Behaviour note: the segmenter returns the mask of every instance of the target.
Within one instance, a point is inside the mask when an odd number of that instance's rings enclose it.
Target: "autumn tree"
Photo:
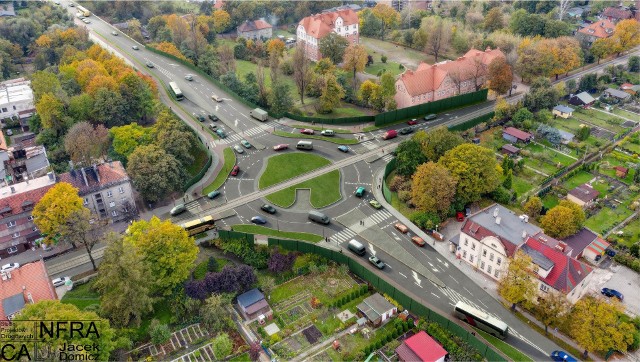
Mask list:
[[[156,43],[155,48],[158,50],[176,57],[179,59],[192,63],[193,62],[189,59],[183,54],[180,51],[173,43],[167,42],[161,42],[157,44]]]
[[[555,292],[550,292],[538,299],[537,304],[535,304],[534,309],[536,316],[545,326],[545,334],[548,334],[548,327],[552,325],[562,325],[570,309],[570,304],[564,294]]]
[[[608,301],[592,296],[586,296],[577,301],[570,315],[571,334],[577,343],[587,351],[603,351],[616,350],[624,352],[632,343],[634,339],[635,327],[630,323],[625,321],[620,317],[624,312],[623,306],[614,300]]]
[[[615,52],[615,40],[612,38],[597,38],[591,46],[590,51],[597,60],[597,64],[599,64],[602,58],[605,58]]]
[[[466,203],[476,201],[484,194],[495,190],[500,181],[497,162],[492,151],[486,148],[472,144],[462,144],[446,152],[440,159],[438,163],[448,169],[453,177],[457,180],[456,191],[456,198]]]
[[[148,268],[151,278],[150,286],[153,294],[166,296],[172,293],[174,288],[188,278],[198,253],[198,247],[184,229],[168,220],[162,221],[155,216],[149,221],[142,220],[135,222],[129,227],[128,232],[124,237],[124,244],[132,246],[132,252],[138,253]]]
[[[449,211],[450,206],[455,197],[457,180],[451,174],[448,169],[443,166],[433,162],[428,162],[419,165],[412,177],[411,189],[412,201],[416,208],[421,211],[427,213],[432,212],[436,213],[441,217],[445,217]]]
[[[425,47],[425,51],[429,54],[433,55],[435,59],[435,62],[437,62],[440,55],[446,51],[449,44],[449,39],[451,32],[450,26],[444,22],[441,18],[438,18],[432,28],[427,39],[427,42]]]
[[[109,133],[112,140],[112,146],[114,151],[125,159],[127,159],[139,145],[147,145],[153,142],[153,129],[149,127],[143,127],[135,123],[133,123],[128,125],[119,127],[114,127],[109,130]]]
[[[138,146],[130,155],[128,159],[127,172],[130,176],[135,187],[148,202],[155,202],[165,197],[172,192],[178,190],[182,184],[183,180],[183,170],[179,162],[173,156],[168,154],[162,149],[155,145]]]
[[[352,89],[356,92],[356,73],[363,71],[366,65],[368,57],[366,49],[363,45],[355,44],[350,44],[345,51],[343,63],[343,67],[345,70],[353,72],[353,84]]]
[[[542,211],[543,204],[541,200],[538,196],[533,196],[527,201],[523,207],[524,212],[528,215],[533,218],[535,218],[539,216],[541,211]]]
[[[298,92],[300,97],[301,104],[304,104],[304,94],[308,85],[311,80],[310,63],[309,59],[306,56],[304,47],[301,43],[296,46],[292,59],[293,71],[293,76],[296,86]]]
[[[104,156],[109,146],[109,132],[104,126],[100,125],[95,127],[87,122],[80,122],[71,127],[65,136],[64,141],[65,150],[69,155],[72,161],[76,164],[82,165],[85,167],[92,165],[92,161]]]
[[[51,93],[44,93],[35,106],[36,110],[40,118],[42,125],[45,129],[50,129],[54,131],[59,135],[62,133],[65,127],[64,112],[64,104]]]
[[[414,174],[418,166],[428,161],[426,157],[422,152],[420,143],[413,139],[409,139],[400,143],[396,149],[396,160],[397,162],[396,173],[402,176],[409,177]]]
[[[229,13],[227,11],[220,9],[213,11],[212,16],[216,33],[223,33],[230,26],[231,20]]]
[[[60,236],[65,240],[75,246],[79,245],[83,245],[95,272],[97,268],[92,252],[95,245],[101,241],[103,235],[106,231],[107,221],[99,219],[96,215],[92,214],[89,209],[83,207],[71,212],[63,224],[58,229]]]
[[[513,73],[510,65],[509,65],[504,57],[497,57],[489,63],[488,70],[488,75],[487,79],[489,84],[489,88],[499,94],[504,94],[511,89],[513,80]]]
[[[267,43],[267,52],[270,54],[274,54],[280,57],[282,57],[283,53],[285,49],[285,45],[283,41],[277,38],[272,38],[274,39],[270,39]]]
[[[483,25],[484,30],[490,33],[494,32],[503,28],[504,26],[504,21],[502,11],[500,7],[494,7],[486,14]]]
[[[344,37],[334,32],[331,32],[326,36],[321,39],[319,43],[319,49],[323,57],[329,58],[334,64],[338,64],[343,61],[344,55],[346,50],[349,45],[349,41]]]
[[[380,36],[383,41],[388,29],[392,29],[398,26],[400,22],[400,14],[390,6],[382,3],[378,3],[372,10],[373,17],[374,16],[382,23]]]
[[[626,19],[617,23],[614,33],[612,37],[616,45],[615,51],[619,53],[633,48],[640,44],[640,24],[637,20],[633,19]]]
[[[533,278],[531,269],[532,261],[531,257],[519,249],[514,256],[509,260],[509,264],[506,273],[503,273],[503,277],[498,281],[498,293],[507,301],[512,304],[511,309],[515,311],[517,305],[521,304],[528,308],[531,306],[537,294],[537,283]]]
[[[550,72],[555,75],[556,80],[558,79],[558,75],[564,73],[568,74],[569,71],[580,66],[582,61],[581,50],[578,40],[572,37],[565,36],[554,39],[554,41],[548,40],[543,41],[544,44],[549,43],[549,46],[545,46],[546,50],[552,52],[554,59],[554,66]]]
[[[132,250],[132,246],[125,243],[121,236],[112,233],[106,236],[107,247],[103,257],[96,282],[94,286],[101,296],[100,308],[116,327],[125,327],[132,323],[138,327],[144,316],[153,311],[154,298],[151,297],[151,284],[147,282],[151,277],[147,266],[143,261],[140,254]],[[133,299],[136,303],[130,303]]]
[[[328,74],[324,76],[324,84],[320,98],[319,113],[329,113],[340,104],[341,99],[344,97],[345,93],[343,89],[338,82],[334,74]]]
[[[541,218],[541,224],[546,234],[562,239],[568,236],[575,234],[580,228],[585,219],[585,214],[581,207],[570,201],[564,199],[561,203],[550,210]]]
[[[51,188],[46,193],[35,206],[32,214],[34,218],[34,222],[42,234],[47,238],[45,240],[48,245],[54,242],[54,237],[60,233],[66,223],[74,213],[84,209],[83,200],[78,195],[78,189],[65,182],[59,182]],[[77,246],[72,243],[74,248]]]
[[[439,127],[428,132],[418,131],[413,138],[421,144],[422,151],[429,161],[436,162],[448,151],[464,143],[464,139],[457,133],[449,131],[447,127]]]
[[[381,93],[376,89],[382,87],[374,81],[368,79],[361,83],[360,88],[358,92],[358,99],[362,101],[367,104],[372,104],[374,100],[373,100],[372,96],[377,93]]]

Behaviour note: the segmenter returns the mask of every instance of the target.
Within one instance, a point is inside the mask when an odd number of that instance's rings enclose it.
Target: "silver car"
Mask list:
[[[233,147],[235,151],[239,154],[245,153],[244,152],[243,148],[239,145],[234,145]]]

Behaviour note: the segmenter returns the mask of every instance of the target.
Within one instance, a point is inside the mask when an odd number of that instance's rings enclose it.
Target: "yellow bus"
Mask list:
[[[91,12],[85,8],[79,5],[76,6],[78,13],[85,17],[89,17],[91,14]]]
[[[180,225],[184,229],[186,230],[189,236],[192,236],[215,228],[215,223],[213,217],[209,215],[201,218],[186,222]]]

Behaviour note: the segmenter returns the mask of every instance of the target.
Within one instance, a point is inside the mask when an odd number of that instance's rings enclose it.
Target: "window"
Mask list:
[[[548,293],[548,286],[544,284],[540,284],[540,290],[546,293],[547,291]]]
[[[492,252],[490,255],[490,259],[489,257],[490,261],[492,261],[494,260],[494,255]]]
[[[109,189],[109,192],[108,190],[106,194],[107,196],[108,197],[112,197],[112,193]]]
[[[84,198],[83,205],[86,205],[84,206],[88,205],[89,201],[89,200],[88,198]]]
[[[115,202],[113,201],[112,200],[109,204],[110,207],[115,207]]]
[[[471,254],[469,259],[472,264],[474,260],[474,256],[472,255]]]
[[[481,261],[481,270],[484,270],[485,264],[484,260],[482,263]]]
[[[13,106],[13,110],[16,110],[16,106],[14,104]]]
[[[13,238],[16,238],[20,236],[20,232],[17,232],[13,233]]]
[[[117,212],[118,211],[113,210],[112,212],[112,216],[114,216],[114,217],[118,215]]]
[[[28,222],[29,221],[31,221],[35,218],[31,215],[27,217]]]
[[[7,112],[7,108],[3,107],[2,110],[2,112]]]
[[[494,275],[497,279],[499,276],[499,271],[500,270],[496,269]]]
[[[472,250],[475,250],[475,245],[476,247],[475,243],[472,243]]]
[[[487,251],[485,250],[483,250],[483,257],[486,257],[487,253]]]
[[[18,250],[17,246],[12,246],[8,248],[7,251],[10,254],[18,252]]]
[[[467,246],[468,246],[468,239],[465,239],[465,241],[464,245]]]
[[[466,258],[467,256],[467,252],[465,251],[463,251],[463,258]]]
[[[16,225],[16,221],[10,221],[7,223],[7,227],[10,228],[15,227]]]
[[[123,194],[124,192],[124,188],[122,187],[118,187],[118,190],[120,194]]]
[[[491,274],[492,268],[491,264],[490,266],[489,264],[487,268],[487,273],[490,274]]]
[[[497,258],[497,265],[501,265],[501,258]]]

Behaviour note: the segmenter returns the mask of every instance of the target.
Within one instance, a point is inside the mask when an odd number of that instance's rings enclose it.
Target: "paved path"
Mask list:
[[[303,353],[300,354],[291,360],[291,362],[297,362],[306,360],[307,357],[312,355],[330,345],[333,341],[338,339],[348,334],[352,326],[349,326],[344,330],[335,335],[332,336],[326,340],[319,344],[314,346]]]

